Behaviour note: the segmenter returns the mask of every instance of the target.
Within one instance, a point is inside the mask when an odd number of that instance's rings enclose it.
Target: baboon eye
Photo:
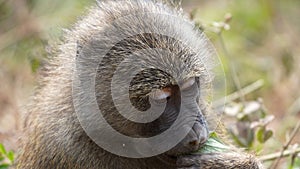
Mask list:
[[[164,100],[171,96],[171,88],[166,87],[168,88],[159,89],[155,89],[150,92],[149,95],[152,99],[157,100]]]
[[[195,77],[193,77],[188,79],[182,84],[181,89],[183,90],[188,88],[192,86],[195,82]]]

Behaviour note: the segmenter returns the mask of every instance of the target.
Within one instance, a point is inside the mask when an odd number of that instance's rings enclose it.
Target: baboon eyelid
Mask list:
[[[193,77],[188,79],[182,84],[181,88],[182,90],[192,86],[195,82],[195,77]]]
[[[156,89],[150,92],[149,96],[154,99],[157,100],[165,99],[170,96],[171,96],[171,89],[169,88],[165,88],[163,89]]]

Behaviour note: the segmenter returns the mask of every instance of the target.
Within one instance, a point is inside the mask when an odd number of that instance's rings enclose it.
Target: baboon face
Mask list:
[[[96,79],[96,93],[99,108],[104,116],[109,125],[122,134],[130,137],[139,138],[150,138],[162,134],[172,128],[172,135],[165,141],[157,143],[163,145],[172,145],[165,154],[173,156],[197,150],[207,139],[208,135],[207,124],[199,106],[200,94],[200,85],[201,73],[198,78],[197,68],[202,67],[196,64],[199,63],[197,56],[191,52],[187,52],[190,47],[183,47],[182,43],[169,37],[153,34],[145,34],[137,36],[131,37],[116,44],[103,59],[102,62],[98,67]],[[135,121],[133,117],[141,115],[142,114],[149,115],[155,117],[150,120]],[[177,137],[181,139],[176,139],[176,143],[170,144],[167,140]],[[167,51],[163,53],[160,49]],[[170,43],[174,45],[167,45]]]
[[[156,111],[160,111],[155,113],[160,113],[159,117],[152,121],[145,123],[140,123],[129,120],[120,115],[118,111],[115,107],[108,107],[107,101],[111,99],[105,98],[106,105],[102,104],[102,109],[107,108],[106,110],[110,109],[110,113],[105,115],[107,120],[115,130],[123,134],[131,137],[142,138],[149,138],[160,134],[166,131],[174,124],[176,120],[180,121],[176,124],[180,124],[174,127],[180,129],[177,131],[186,131],[187,135],[174,147],[165,153],[166,155],[174,156],[190,152],[195,151],[207,140],[208,134],[207,124],[204,115],[203,115],[199,106],[200,90],[200,83],[198,77],[192,77],[174,84],[170,84],[162,87],[155,87],[151,89],[146,84],[150,85],[140,78],[147,78],[147,73],[142,72],[132,79],[131,85],[137,85],[144,90],[149,89],[149,91],[145,93],[139,93],[138,90],[130,89],[129,92],[130,103],[132,104],[126,107],[131,107],[124,111],[130,112],[133,108],[141,112],[139,113],[153,113],[149,110]],[[150,70],[152,79],[153,80],[147,79],[153,82],[150,84],[155,84],[155,79],[159,81],[165,78],[157,78],[153,70]],[[179,133],[175,130],[172,137],[176,137]],[[185,125],[189,122],[193,122],[193,126]],[[166,142],[162,142],[159,144],[168,144],[167,140]],[[181,118],[177,118],[181,112]],[[158,71],[161,76],[163,72]],[[164,75],[170,77],[167,73]],[[104,110],[103,112],[109,112]]]
[[[148,95],[148,100],[154,110],[159,110],[164,106],[164,111],[158,119],[148,124],[143,128],[142,133],[147,136],[151,136],[159,134],[163,132],[169,128],[174,122],[177,118],[179,113],[183,114],[184,119],[178,119],[182,121],[180,126],[175,127],[181,128],[185,128],[189,131],[185,138],[176,146],[166,153],[169,155],[176,155],[193,151],[197,150],[207,139],[208,135],[207,125],[204,117],[199,107],[198,103],[200,95],[199,86],[199,81],[197,77],[192,77],[176,85],[172,85],[165,87],[161,89],[155,89],[151,91]],[[194,125],[190,128],[184,124],[188,121],[194,121]],[[174,137],[179,133],[174,132]]]

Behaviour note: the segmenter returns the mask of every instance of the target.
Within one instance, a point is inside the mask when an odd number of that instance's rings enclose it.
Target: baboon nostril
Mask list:
[[[199,140],[195,139],[196,140],[191,140],[193,141],[188,142],[188,146],[190,150],[194,151],[198,150],[200,144]]]
[[[206,126],[202,126],[199,122],[196,122],[190,131],[185,138],[183,142],[183,145],[187,148],[192,151],[195,151],[199,149],[199,147],[203,146],[204,145],[208,138],[208,134]]]
[[[199,141],[197,140],[192,140],[194,141],[190,141],[189,144],[192,148],[193,147],[199,146]]]

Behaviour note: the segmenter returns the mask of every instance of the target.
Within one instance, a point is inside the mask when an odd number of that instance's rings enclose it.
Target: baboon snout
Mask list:
[[[201,146],[207,141],[208,137],[208,132],[207,127],[203,125],[198,122],[195,122],[195,123],[188,134],[187,135],[184,139],[183,141],[183,145],[191,151],[195,151],[199,149],[200,145]]]

